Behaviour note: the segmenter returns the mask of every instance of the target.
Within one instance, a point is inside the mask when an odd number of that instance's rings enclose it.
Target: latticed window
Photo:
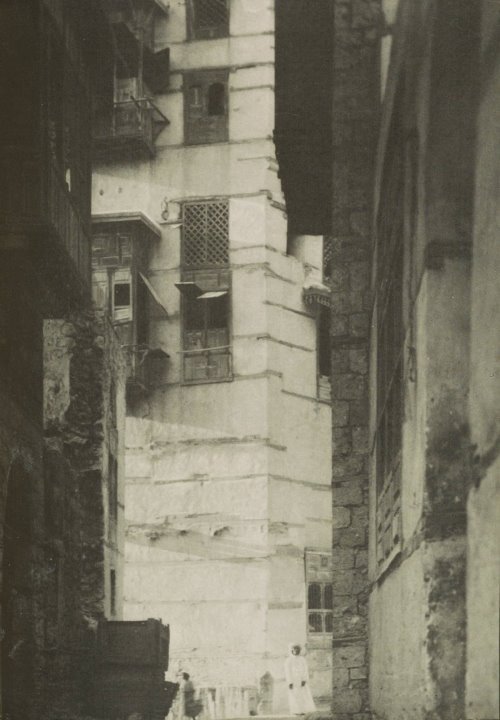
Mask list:
[[[232,375],[230,337],[230,289],[228,265],[229,261],[229,207],[227,201],[186,202],[183,207],[183,242],[182,249],[183,281],[177,285],[182,294],[183,360],[183,380],[187,383],[210,382],[230,379]]]
[[[229,5],[228,0],[191,0],[188,4],[188,32],[190,39],[207,39],[227,36],[229,29]]]
[[[229,207],[227,201],[219,201],[215,202],[197,202],[183,204],[183,255],[182,259],[184,268],[192,268],[215,267],[227,265],[229,261]]]

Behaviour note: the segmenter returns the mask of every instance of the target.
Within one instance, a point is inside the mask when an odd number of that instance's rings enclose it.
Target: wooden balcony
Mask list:
[[[90,242],[89,221],[81,216],[83,212],[70,190],[55,159],[43,157],[41,153],[23,148],[8,147],[0,150],[0,246],[28,248],[40,274],[45,273],[43,280],[55,294],[63,295],[67,289],[70,295],[80,297],[88,292],[90,287]]]
[[[94,154],[97,159],[115,159],[121,157],[152,157],[155,153],[155,142],[158,135],[165,126],[169,124],[168,120],[148,97],[115,103],[110,112],[95,116],[93,129],[94,149]]]

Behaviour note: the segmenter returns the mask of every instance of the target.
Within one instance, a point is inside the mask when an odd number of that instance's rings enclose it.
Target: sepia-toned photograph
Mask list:
[[[0,595],[0,720],[499,720],[500,464],[500,0],[0,0]]]

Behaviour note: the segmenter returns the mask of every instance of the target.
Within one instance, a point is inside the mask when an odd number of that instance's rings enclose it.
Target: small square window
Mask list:
[[[131,290],[129,283],[116,283],[114,287],[114,304],[115,308],[121,308],[130,306],[131,294],[130,290]]]

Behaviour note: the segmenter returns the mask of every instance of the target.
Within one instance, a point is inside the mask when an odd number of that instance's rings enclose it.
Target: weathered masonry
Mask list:
[[[1,715],[12,720],[33,720],[88,715],[95,631],[98,619],[120,612],[121,552],[121,469],[108,459],[119,457],[124,424],[124,374],[120,347],[109,323],[90,309],[90,108],[97,68],[95,53],[105,55],[106,24],[99,2],[87,2],[83,12],[80,3],[33,2],[3,2],[0,9],[1,78],[4,94],[0,125],[2,144],[0,155],[0,408]],[[84,40],[92,36],[92,47]]]
[[[488,321],[498,300],[499,243],[493,230],[498,212],[497,164],[492,150],[498,138],[493,105],[497,88],[499,8],[489,2],[366,2],[337,0],[333,28],[332,193],[330,236],[333,446],[333,710],[335,719],[356,718],[489,718],[498,717],[498,622],[496,610],[498,579],[498,533],[495,527],[498,469],[498,334]],[[291,168],[283,185],[288,205],[300,187]],[[302,215],[304,233],[315,226],[324,208],[319,208],[315,219]],[[314,148],[318,134],[311,122],[304,144]]]

